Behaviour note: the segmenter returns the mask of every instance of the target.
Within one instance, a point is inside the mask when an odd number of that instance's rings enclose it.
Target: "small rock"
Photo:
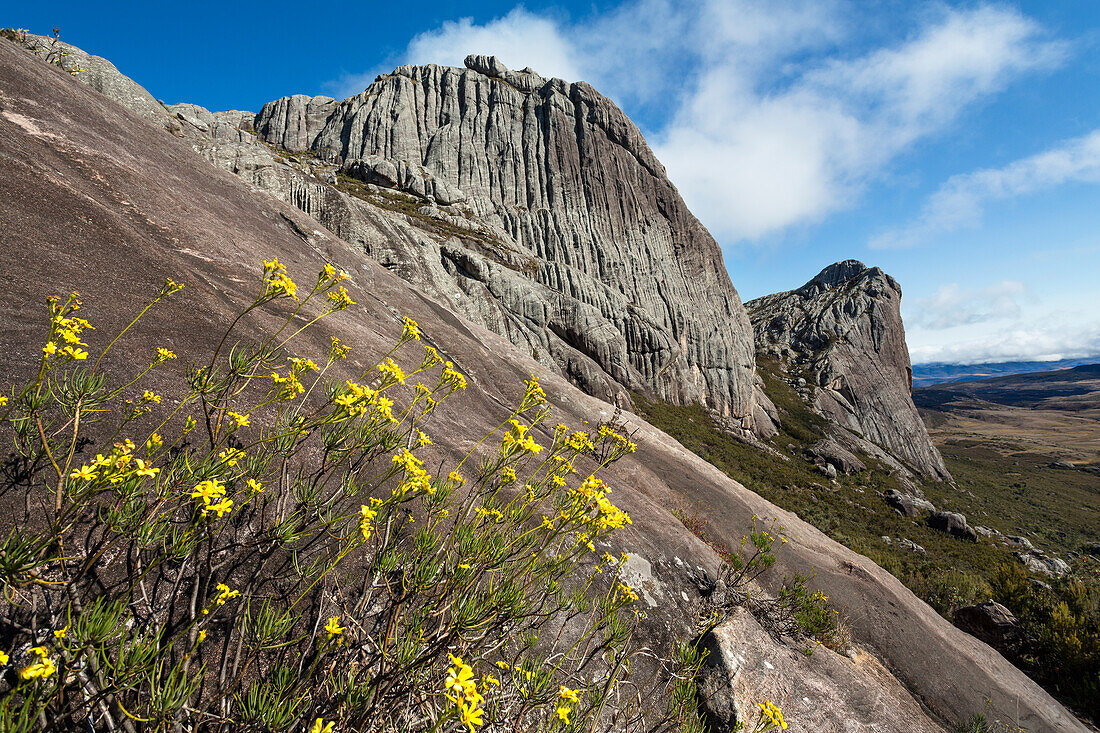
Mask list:
[[[1050,464],[1051,469],[1052,468],[1070,470],[1076,470],[1076,465],[1068,461],[1062,460],[1058,460],[1060,461],[1055,461]]]
[[[925,554],[926,552],[925,548],[917,543],[906,538],[898,538],[897,545],[901,548],[919,554]]]

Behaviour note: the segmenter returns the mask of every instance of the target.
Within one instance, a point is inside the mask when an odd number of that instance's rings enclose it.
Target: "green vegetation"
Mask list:
[[[1008,653],[1015,663],[1032,672],[1046,687],[1065,699],[1070,700],[1094,720],[1100,720],[1100,574],[1095,569],[1089,574],[1077,577],[1069,576],[1054,581],[1049,588],[1036,588],[1018,563],[1005,563],[998,567],[992,583],[994,599],[1011,609],[1021,621],[1026,635],[1020,644]]]
[[[193,362],[164,396],[145,387],[150,372],[167,373],[177,354],[151,343],[147,364],[136,376],[99,371],[118,339],[181,287],[170,280],[122,333],[94,348],[93,324],[77,316],[80,300],[49,298],[49,320],[35,378],[0,398],[0,422],[15,453],[0,481],[0,491],[27,495],[27,518],[0,540],[0,731],[56,730],[467,731],[505,723],[519,730],[701,730],[693,682],[703,655],[688,646],[674,660],[660,661],[634,638],[641,617],[634,590],[615,579],[622,557],[594,556],[595,544],[630,522],[596,473],[635,448],[629,439],[604,426],[590,435],[561,425],[543,430],[546,446],[533,438],[552,412],[536,379],[529,382],[519,405],[457,464],[433,477],[424,467],[433,442],[426,432],[438,403],[464,391],[466,380],[430,346],[421,348],[419,325],[406,318],[396,346],[361,370],[335,337],[325,355],[297,356],[289,349],[312,343],[297,338],[319,320],[354,305],[341,282],[348,276],[327,265],[304,297],[278,260],[266,262],[257,296],[228,328],[213,354],[181,354]],[[238,322],[254,310],[277,322],[251,343],[231,339]],[[622,687],[635,665],[652,673]]]
[[[447,221],[423,213],[419,210],[427,203],[411,195],[372,186],[340,171],[337,175],[336,188],[345,193],[360,199],[380,208],[407,216],[419,227],[445,238],[456,237],[461,239],[499,246],[498,240],[490,235],[454,225]]]
[[[882,497],[887,489],[903,490],[885,467],[866,455],[859,456],[869,469],[853,476],[840,474],[835,483],[826,480],[803,455],[803,449],[823,437],[825,424],[783,379],[778,363],[761,360],[762,374],[768,396],[781,412],[782,432],[767,443],[773,453],[749,445],[725,433],[701,406],[677,406],[640,394],[633,394],[635,409],[646,419],[759,495],[815,525],[834,539],[878,563],[949,620],[958,608],[994,598],[1018,615],[1029,641],[1014,660],[1073,708],[1096,719],[1100,718],[1100,649],[1097,645],[1097,626],[1100,615],[1100,582],[1094,561],[1080,560],[1072,577],[1051,583],[1049,592],[1030,578],[1005,545],[984,538],[975,543],[959,540],[895,512]],[[922,487],[932,502],[966,514],[974,522],[1015,534],[1023,530],[1036,534],[1048,547],[1079,550],[1096,528],[1087,526],[1089,515],[1073,508],[1096,503],[1095,478],[1080,472],[1058,472],[1043,465],[1049,458],[1022,455],[1008,458],[974,445],[952,445],[944,451],[948,466],[964,491],[930,481]],[[698,517],[707,507],[683,507],[676,514],[684,524],[727,558],[730,549],[718,545]],[[927,552],[918,554],[897,545],[899,536],[920,544]],[[1003,569],[1011,568],[1016,582],[1006,585]],[[1033,476],[1042,475],[1041,490]],[[881,537],[894,538],[889,545]]]

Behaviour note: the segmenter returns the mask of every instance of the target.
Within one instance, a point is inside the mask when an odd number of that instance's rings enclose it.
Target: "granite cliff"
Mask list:
[[[374,257],[405,270],[419,269],[420,283],[567,376],[588,392],[624,404],[622,389],[648,390],[676,403],[701,403],[751,428],[754,402],[751,328],[739,298],[725,270],[717,244],[687,208],[635,125],[612,103],[587,84],[544,78],[530,70],[510,71],[493,57],[469,56],[464,70],[437,66],[404,66],[379,78],[362,93],[343,101],[299,95],[267,103],[255,118],[254,129],[261,139],[291,153],[307,153],[339,167],[338,180],[374,194],[399,192],[421,215],[445,221],[444,240],[433,248],[366,247]],[[301,202],[307,211],[351,241],[371,239],[360,231],[371,228],[340,206],[314,197]]]
[[[755,332],[758,355],[777,360],[793,378],[793,385],[818,413],[832,420],[834,437],[849,450],[880,454],[883,450],[920,476],[937,480],[950,479],[950,474],[926,429],[911,398],[912,374],[900,312],[901,289],[897,282],[879,268],[869,268],[859,261],[849,260],[829,266],[799,289],[754,299],[747,304]]]

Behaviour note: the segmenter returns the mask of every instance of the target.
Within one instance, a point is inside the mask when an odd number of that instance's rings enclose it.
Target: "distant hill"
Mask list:
[[[1006,375],[1063,370],[1082,365],[1100,363],[1100,355],[1095,355],[1090,357],[1052,361],[1018,361],[964,365],[939,362],[913,365],[913,388],[916,389],[934,384],[981,379]]]
[[[1075,367],[1020,374],[1012,374],[984,379],[943,383],[914,390],[914,402],[921,408],[940,409],[948,404],[969,400],[978,400],[1008,406],[1077,412],[1100,408],[1100,364],[1090,364]]]

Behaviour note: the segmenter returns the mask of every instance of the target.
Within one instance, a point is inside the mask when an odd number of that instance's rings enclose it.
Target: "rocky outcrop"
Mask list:
[[[950,476],[911,399],[912,374],[900,313],[901,290],[896,281],[878,268],[870,268],[852,259],[829,266],[799,289],[763,297],[746,303],[753,323],[758,353],[779,359],[785,367],[808,381],[813,396],[807,395],[817,412],[832,419],[839,427],[882,448],[923,477],[949,480]]]
[[[892,489],[889,489],[885,492],[884,497],[888,504],[903,516],[910,517],[916,517],[920,516],[922,512],[935,512],[936,508],[931,502],[923,498]]]
[[[808,654],[796,644],[777,644],[745,608],[739,608],[728,619],[705,635],[701,644],[708,654],[698,683],[702,710],[712,731],[739,730],[738,724],[751,731],[760,716],[759,704],[767,700],[778,706],[794,729],[808,731],[842,730],[856,733],[886,730],[913,733],[941,733],[942,728],[928,719],[914,698],[891,678],[878,662],[865,653],[854,652],[850,659],[818,645]]]
[[[933,511],[928,518],[928,525],[932,528],[946,533],[960,539],[976,542],[979,534],[968,524],[965,516],[959,513],[943,511]]]
[[[368,183],[411,193],[453,217],[475,218],[494,231],[497,244],[525,262],[506,274],[459,232],[454,237],[482,266],[470,268],[457,261],[449,282],[434,282],[436,291],[452,290],[461,278],[478,278],[507,314],[508,328],[498,330],[519,345],[534,344],[541,354],[552,356],[563,374],[589,373],[579,384],[607,381],[590,374],[595,367],[624,388],[650,390],[675,403],[702,403],[750,428],[754,423],[752,329],[723,265],[718,245],[685,205],[636,127],[617,107],[587,84],[545,79],[529,70],[512,72],[493,57],[470,56],[466,69],[407,65],[377,79],[365,92],[331,106],[318,98],[290,97],[266,105],[257,116],[254,126],[261,139],[292,151],[308,149],[325,160],[341,163],[345,174]],[[328,225],[326,212],[310,212]],[[479,278],[500,276],[495,284]]]

